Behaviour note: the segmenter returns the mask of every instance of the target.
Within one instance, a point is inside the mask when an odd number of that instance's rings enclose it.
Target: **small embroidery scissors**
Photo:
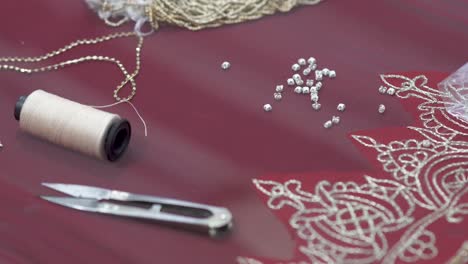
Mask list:
[[[178,200],[153,196],[136,194],[120,191],[89,186],[57,183],[42,183],[42,185],[73,197],[66,197],[41,196],[41,198],[53,203],[78,210],[97,213],[136,218],[153,220],[167,224],[171,224],[200,231],[207,232],[213,237],[232,228],[232,214],[228,209],[224,208]]]

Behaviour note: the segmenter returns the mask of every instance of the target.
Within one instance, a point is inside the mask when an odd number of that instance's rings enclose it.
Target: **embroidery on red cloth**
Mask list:
[[[444,219],[451,224],[461,224],[468,213],[468,128],[468,123],[447,113],[444,98],[450,95],[428,86],[427,76],[421,75],[412,78],[394,74],[381,76],[382,84],[396,90],[396,96],[405,99],[412,97],[423,101],[417,106],[422,126],[410,126],[408,129],[418,132],[423,138],[404,138],[384,144],[372,137],[360,135],[351,136],[360,144],[377,152],[377,160],[386,174],[385,178],[379,178],[364,176],[365,181],[331,182],[324,180],[315,185],[315,190],[303,190],[301,181],[291,179],[283,182],[256,179],[252,182],[260,192],[268,197],[267,206],[273,210],[281,210],[287,206],[292,207],[294,212],[289,219],[289,224],[303,243],[299,245],[299,250],[310,263],[380,263],[411,262],[431,260],[437,255],[436,235],[430,226],[437,221]],[[250,258],[239,257],[238,264],[262,264],[263,262]],[[400,239],[391,243],[388,239],[389,234],[397,231],[402,232]],[[424,215],[414,214],[416,210],[424,211]],[[296,262],[280,262],[292,264]]]

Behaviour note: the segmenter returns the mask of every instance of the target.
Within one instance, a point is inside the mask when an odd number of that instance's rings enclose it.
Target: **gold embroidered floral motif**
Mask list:
[[[383,84],[396,90],[396,95],[401,98],[415,97],[424,101],[418,106],[422,127],[407,127],[422,135],[423,140],[411,138],[393,141],[385,144],[369,136],[353,135],[354,139],[364,146],[374,149],[377,153],[377,159],[389,176],[386,180],[365,176],[366,183],[362,184],[355,182],[334,182],[322,181],[317,184],[313,193],[303,190],[300,181],[290,180],[282,183],[268,180],[253,180],[258,190],[269,197],[268,202],[269,209],[280,210],[287,205],[297,210],[290,218],[290,225],[304,242],[298,249],[312,263],[393,263],[397,261],[412,262],[431,259],[437,255],[436,236],[430,229],[431,224],[442,219],[454,224],[461,223],[464,215],[468,214],[468,205],[466,198],[468,191],[468,124],[462,119],[448,115],[443,100],[451,95],[427,86],[427,78],[421,75],[412,79],[402,75],[381,75]],[[404,232],[398,242],[390,244],[387,239],[388,235],[396,231]],[[260,263],[253,259],[239,258],[238,263]],[[415,210],[424,210],[424,217],[414,215]]]

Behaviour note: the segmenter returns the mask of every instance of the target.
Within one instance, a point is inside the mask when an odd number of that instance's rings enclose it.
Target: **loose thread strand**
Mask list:
[[[145,135],[146,138],[148,136],[148,132],[147,125],[143,117],[138,110],[134,104],[129,101],[124,99],[124,100],[112,104],[100,106],[94,106],[88,105],[91,107],[97,109],[101,109],[110,108],[119,105],[123,103],[128,103],[133,109],[141,121],[144,127]]]

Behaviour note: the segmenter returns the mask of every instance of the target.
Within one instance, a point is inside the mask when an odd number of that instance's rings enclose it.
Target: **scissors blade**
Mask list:
[[[67,197],[41,196],[41,198],[49,202],[73,209],[81,211],[106,214],[120,216],[132,217],[150,219],[158,220],[158,215],[160,206],[155,206],[149,209],[143,209],[135,207],[116,204],[112,203],[104,202],[94,199]]]
[[[69,197],[61,197],[45,196],[41,196],[41,198],[48,201],[62,206],[67,207],[78,210],[92,212],[98,212],[99,208],[99,201],[92,199],[75,198]]]
[[[49,183],[42,183],[42,185],[54,190],[61,192],[74,197],[80,198],[95,199],[99,200],[101,199],[105,199],[110,196],[111,190],[95,187],[80,185],[69,184]]]

